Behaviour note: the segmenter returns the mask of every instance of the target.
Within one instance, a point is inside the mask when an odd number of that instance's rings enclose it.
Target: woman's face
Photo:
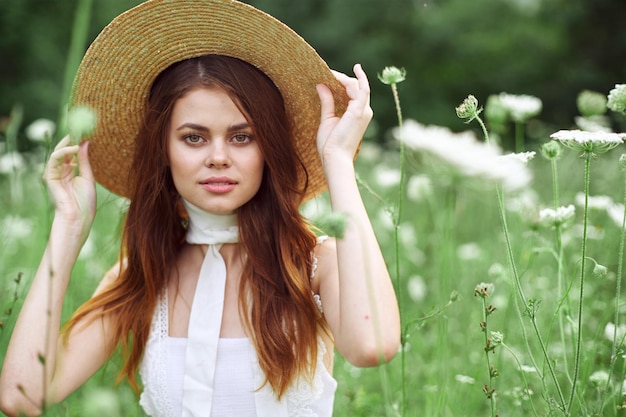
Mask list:
[[[251,199],[257,192],[260,186],[263,174],[264,160],[254,134],[253,129],[227,93],[219,88],[199,87],[188,92],[175,102],[169,126],[168,139],[168,155],[174,184],[181,197],[203,210],[217,214],[232,213]]]

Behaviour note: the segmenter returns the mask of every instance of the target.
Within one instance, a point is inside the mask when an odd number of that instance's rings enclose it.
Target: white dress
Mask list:
[[[208,411],[202,417],[219,417],[226,416],[249,417],[331,417],[337,383],[324,366],[323,359],[326,352],[325,344],[320,339],[317,361],[312,385],[305,380],[295,381],[278,402],[269,384],[258,390],[264,380],[264,376],[259,366],[255,349],[247,338],[238,339],[220,339],[215,367],[215,388],[211,415]],[[187,338],[174,338],[169,336],[167,291],[158,301],[154,314],[150,335],[146,345],[140,369],[140,373],[144,387],[140,400],[140,404],[146,413],[153,417],[182,417],[182,399]],[[315,297],[320,307],[319,297]]]

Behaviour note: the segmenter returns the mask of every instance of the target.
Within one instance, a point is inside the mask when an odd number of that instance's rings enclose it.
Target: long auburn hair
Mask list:
[[[311,382],[318,352],[318,337],[321,331],[328,333],[327,323],[319,312],[312,296],[310,282],[315,235],[299,212],[306,185],[307,173],[291,139],[291,128],[280,92],[266,75],[251,65],[236,58],[217,55],[207,55],[175,63],[159,75],[152,86],[142,129],[137,138],[131,173],[141,173],[141,183],[131,176],[132,194],[122,236],[121,265],[119,277],[107,288],[80,307],[66,326],[66,332],[82,320],[110,316],[113,323],[115,346],[121,345],[124,364],[118,379],[127,377],[133,389],[138,390],[136,375],[149,334],[154,309],[159,297],[167,288],[167,282],[180,249],[185,245],[185,229],[181,220],[179,198],[170,173],[167,154],[167,134],[171,113],[176,101],[189,91],[199,87],[219,87],[227,92],[253,128],[265,162],[261,186],[256,195],[238,210],[240,237],[239,241],[247,256],[240,283],[239,298],[240,313],[259,358],[259,364],[278,399],[296,378],[304,377]]]

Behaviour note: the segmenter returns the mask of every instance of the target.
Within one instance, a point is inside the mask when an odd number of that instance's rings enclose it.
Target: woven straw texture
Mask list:
[[[220,54],[239,58],[255,66],[268,75],[282,93],[293,128],[293,138],[309,172],[309,181],[305,201],[325,191],[326,185],[315,141],[320,118],[320,106],[315,85],[322,82],[330,87],[335,97],[337,114],[343,114],[349,100],[343,87],[334,77],[326,64],[311,46],[292,30],[271,16],[248,5],[230,0],[153,0],[144,3],[118,16],[101,32],[85,54],[74,81],[71,105],[87,105],[97,112],[97,125],[93,134],[86,139],[90,141],[90,159],[96,180],[107,189],[121,196],[129,197],[129,178],[135,139],[141,126],[145,104],[152,84],[157,75],[174,62],[207,54]]]

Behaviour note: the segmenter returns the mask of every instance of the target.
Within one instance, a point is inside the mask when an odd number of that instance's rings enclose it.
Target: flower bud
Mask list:
[[[600,264],[596,263],[592,273],[595,278],[603,278],[607,276],[608,272],[608,268]]]
[[[397,84],[405,80],[406,76],[406,71],[403,67],[402,69],[393,66],[389,67],[385,67],[382,72],[382,74],[378,74],[379,80],[385,84],[390,85]]]
[[[578,95],[576,103],[578,110],[582,116],[587,117],[602,115],[606,113],[607,107],[607,97],[601,93],[593,91],[588,90],[584,90]]]
[[[483,110],[478,108],[478,100],[473,95],[469,95],[456,109],[456,113],[459,118],[463,119],[467,119],[467,123],[471,121],[478,116],[478,114]]]
[[[502,104],[498,95],[490,95],[487,100],[485,108],[485,117],[487,121],[490,125],[503,125],[507,122],[509,115],[507,108]]]
[[[67,118],[67,125],[72,143],[78,143],[82,137],[90,135],[94,130],[96,126],[96,113],[90,108],[86,106],[78,106],[69,110]]]
[[[541,153],[543,157],[549,160],[553,159],[558,160],[562,153],[562,148],[557,141],[550,141],[545,143],[541,147]]]

